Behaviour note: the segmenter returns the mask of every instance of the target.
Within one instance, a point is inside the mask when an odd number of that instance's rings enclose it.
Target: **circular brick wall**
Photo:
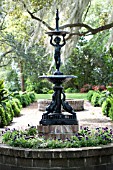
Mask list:
[[[80,111],[84,110],[84,100],[82,99],[70,99],[66,100],[73,108],[75,111]],[[51,100],[47,99],[39,99],[38,102],[38,110],[41,111],[45,111],[46,107],[50,104]]]
[[[0,144],[0,170],[45,170],[49,169],[54,170],[60,169],[58,170],[67,170],[65,169],[72,170],[112,170],[113,168],[113,144],[105,145],[107,146],[90,147],[78,148],[79,149],[74,148],[56,149],[27,149],[14,147],[10,147],[6,145],[2,144]]]

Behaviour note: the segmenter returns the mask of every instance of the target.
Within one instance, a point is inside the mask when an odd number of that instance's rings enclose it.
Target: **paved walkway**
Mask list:
[[[82,111],[76,112],[77,114],[77,118],[80,126],[86,127],[87,125],[91,130],[91,128],[100,127],[106,127],[113,128],[113,121],[109,120],[111,119],[107,117],[102,114],[101,109],[100,107],[94,107],[87,101],[85,101],[84,104],[84,109],[86,110]],[[13,121],[10,126],[8,126],[11,130],[12,128],[25,129],[28,125],[28,124],[32,126],[32,125],[34,126],[38,125],[43,113],[39,111],[38,110],[38,105],[36,101],[35,103],[34,103],[27,107],[22,109],[21,114],[21,116],[13,119]]]

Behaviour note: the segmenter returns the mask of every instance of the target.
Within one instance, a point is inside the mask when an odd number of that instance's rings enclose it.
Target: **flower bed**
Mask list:
[[[38,137],[37,129],[32,126],[24,131],[18,130],[12,129],[14,130],[7,129],[2,132],[3,142],[5,144],[0,144],[0,169],[4,170],[8,169],[13,170],[43,170],[52,169],[50,170],[59,169],[64,170],[68,169],[73,170],[71,169],[78,170],[100,170],[104,169],[111,170],[113,166],[113,146],[112,142],[113,132],[111,129],[105,128],[98,128],[91,130],[87,127],[83,128],[77,133],[69,139],[62,140],[60,139],[49,139],[45,140],[44,137]]]
[[[7,144],[11,146],[27,148],[44,148],[42,149],[49,148],[53,148],[51,149],[58,148],[74,148],[87,147],[92,146],[105,145],[112,142],[113,138],[113,131],[112,129],[104,128],[98,128],[90,130],[88,127],[82,128],[81,126],[81,129],[70,137],[63,140],[59,138],[55,139],[51,138],[46,139],[44,136],[39,136],[39,132],[38,132],[36,127],[35,126],[29,127],[23,131],[21,130],[11,129],[13,130],[7,129],[4,131],[2,131],[2,139],[3,143]]]

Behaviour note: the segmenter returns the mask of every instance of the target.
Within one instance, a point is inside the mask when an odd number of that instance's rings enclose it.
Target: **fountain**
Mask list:
[[[64,74],[60,71],[61,59],[60,52],[62,47],[66,44],[66,42],[65,38],[66,34],[69,34],[69,32],[59,30],[59,15],[58,10],[57,8],[56,15],[56,28],[54,31],[46,32],[50,37],[50,44],[55,47],[54,59],[55,61],[56,70],[53,75],[48,76],[46,75],[40,76],[40,78],[46,79],[52,83],[54,84],[53,91],[54,89],[54,92],[52,96],[52,100],[48,106],[46,107],[46,111],[43,113],[42,118],[39,123],[38,130],[40,134],[45,134],[45,130],[47,135],[47,136],[52,133],[62,133],[62,134],[66,132],[66,134],[71,132],[71,136],[72,134],[72,128],[74,134],[78,129],[78,123],[75,111],[74,110],[71,106],[66,100],[66,96],[63,90],[62,84],[65,82],[66,82],[73,78],[76,78],[76,76],[70,75],[62,75]],[[62,108],[63,108],[64,112],[62,112]],[[55,137],[57,136],[52,135]],[[54,36],[55,38],[52,37]]]

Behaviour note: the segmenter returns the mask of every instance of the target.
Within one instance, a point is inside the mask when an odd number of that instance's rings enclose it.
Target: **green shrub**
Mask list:
[[[21,93],[23,94],[19,94],[15,96],[18,100],[19,98],[19,100],[21,103],[22,107],[24,107],[28,106],[31,102],[31,100],[28,94],[26,93]]]
[[[52,89],[48,91],[48,94],[53,94],[54,92],[54,90]]]
[[[101,107],[103,103],[109,95],[107,91],[102,91],[100,94],[100,98],[98,104],[99,102],[99,104]]]
[[[5,111],[3,107],[4,106],[0,106],[0,118],[1,122],[0,123],[0,127],[3,127],[7,125],[7,121],[5,115]]]
[[[16,98],[13,98],[13,100],[17,105],[20,110],[22,109],[22,106],[20,100]]]
[[[102,106],[102,111],[104,115],[109,116],[109,111],[111,107],[113,100],[109,97],[107,98],[106,99],[103,103]]]
[[[25,92],[22,96],[22,103],[23,107],[24,107],[28,106],[31,102],[31,100],[28,94],[26,93]]]
[[[109,116],[113,121],[113,99],[111,99],[111,107],[109,109]]]
[[[87,94],[87,98],[89,102],[90,101],[91,103],[91,99],[95,91],[91,90],[89,90]]]
[[[65,93],[77,93],[79,91],[77,89],[71,88],[67,88],[65,91]]]
[[[35,92],[29,92],[28,94],[31,100],[31,103],[35,101],[36,97]]]
[[[22,107],[26,107],[26,106],[30,105],[30,103],[34,102],[36,98],[35,92],[25,92],[23,93],[19,93],[15,95],[15,99],[16,98],[20,101],[21,105],[20,105],[18,101],[18,103],[20,106],[20,108],[22,104]]]
[[[12,101],[7,101],[6,104],[5,114],[7,122],[7,125],[10,124],[10,123],[13,119],[14,115],[14,113],[11,103],[10,102]]]
[[[100,94],[98,92],[94,92],[92,97],[91,100],[91,104],[96,107],[97,106],[99,106],[99,103],[98,102],[100,98]]]
[[[10,103],[10,101],[6,101],[8,102],[4,103],[4,107],[3,105],[0,105],[0,116],[1,120],[0,127],[3,127],[9,125],[13,119],[14,115],[14,113],[12,107]]]
[[[15,101],[16,100],[12,100],[11,103],[14,114],[14,117],[16,117],[20,116],[20,109]],[[18,99],[17,98],[17,100],[18,100]]]

